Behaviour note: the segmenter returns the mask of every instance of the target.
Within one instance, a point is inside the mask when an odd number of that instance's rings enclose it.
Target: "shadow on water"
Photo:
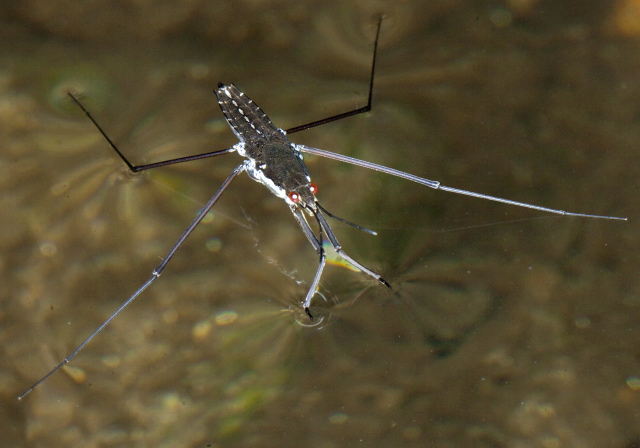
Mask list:
[[[41,9],[29,1],[4,6],[0,62],[0,207],[3,211],[0,238],[2,373],[2,434],[7,446],[53,447],[130,446],[455,446],[630,446],[639,439],[640,381],[638,341],[640,326],[637,271],[636,189],[640,63],[636,57],[640,38],[632,0],[594,5],[530,0],[496,6],[495,2],[449,0],[399,3],[277,2],[187,2],[180,6],[151,1],[84,6],[58,0]],[[305,158],[323,205],[335,214],[379,232],[375,237],[337,223],[334,228],[347,253],[383,274],[394,288],[388,292],[361,273],[329,265],[313,308],[318,324],[309,323],[300,306],[318,260],[282,201],[245,176],[235,182],[173,260],[161,278],[62,370],[19,403],[14,397],[62,359],[137,288],[239,160],[236,154],[130,176],[84,117],[64,96],[71,88],[135,164],[226,148],[235,142],[217,106],[212,89],[220,82],[234,82],[264,109],[276,125],[287,128],[364,105],[375,18],[384,11],[373,112],[294,135],[293,141],[380,163],[469,190],[579,212],[630,216],[628,223],[550,217],[469,198],[455,197],[359,168],[313,157]]]

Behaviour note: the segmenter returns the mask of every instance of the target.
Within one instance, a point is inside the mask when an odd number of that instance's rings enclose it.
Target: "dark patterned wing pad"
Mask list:
[[[242,92],[232,84],[228,85],[219,84],[216,94],[219,104],[229,124],[240,141],[249,143],[259,139],[269,139],[275,137],[281,137],[281,133],[272,123],[263,111],[249,98]]]

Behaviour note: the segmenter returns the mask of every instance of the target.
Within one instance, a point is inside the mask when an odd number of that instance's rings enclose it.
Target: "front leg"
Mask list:
[[[322,273],[326,264],[326,254],[323,247],[322,225],[320,228],[320,239],[313,232],[300,208],[294,205],[290,207],[294,217],[300,226],[303,232],[320,257],[318,267],[314,278],[303,303],[304,310],[312,321],[313,317],[309,310],[311,301],[317,290]]]

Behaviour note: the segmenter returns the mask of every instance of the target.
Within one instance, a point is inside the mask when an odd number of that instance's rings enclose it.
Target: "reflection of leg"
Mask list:
[[[341,246],[329,225],[323,215],[318,212],[316,215],[321,227],[327,235],[336,253],[353,265],[373,278],[377,280],[390,289],[391,287],[388,282],[379,275],[361,264],[345,253],[341,248]]]

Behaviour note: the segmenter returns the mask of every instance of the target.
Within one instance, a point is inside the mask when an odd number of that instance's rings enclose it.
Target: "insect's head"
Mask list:
[[[288,199],[294,204],[301,207],[312,211],[316,210],[316,202],[315,195],[318,191],[318,186],[314,183],[311,182],[305,185],[302,185],[293,190],[289,191],[287,194]]]

